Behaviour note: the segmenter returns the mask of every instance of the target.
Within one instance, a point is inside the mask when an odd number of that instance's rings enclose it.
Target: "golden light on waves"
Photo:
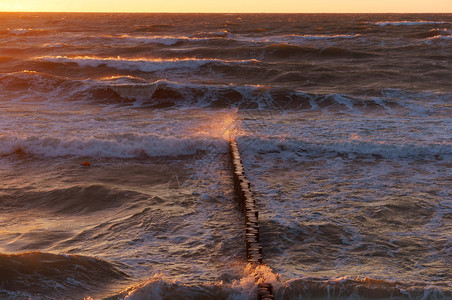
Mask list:
[[[200,126],[195,130],[195,135],[199,136],[203,136],[217,138],[221,138],[228,141],[236,139],[239,136],[244,134],[244,131],[241,127],[241,121],[238,115],[238,107],[234,110],[225,112],[219,112],[212,116],[212,118]]]

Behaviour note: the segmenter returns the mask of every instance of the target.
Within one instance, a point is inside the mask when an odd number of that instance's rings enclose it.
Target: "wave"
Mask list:
[[[180,36],[155,36],[151,37],[143,36],[134,36],[124,35],[119,38],[115,38],[115,40],[121,42],[126,41],[135,44],[137,43],[142,44],[159,44],[169,46],[179,45],[185,42],[200,42],[211,41],[212,39],[216,39],[215,36],[202,36],[198,37]]]
[[[74,85],[80,85],[79,81],[72,80],[68,78],[62,77],[34,71],[25,70],[20,72],[4,73],[0,75],[0,86],[4,89],[10,91],[22,91],[32,89],[36,93],[45,93],[52,92],[59,88],[71,89],[75,89],[77,87]]]
[[[326,41],[348,39],[354,39],[362,36],[360,34],[348,35],[295,35],[297,34],[263,37],[250,37],[242,35],[234,35],[225,30],[221,31],[215,32],[207,32],[196,34],[189,36],[136,36],[124,35],[119,37],[120,40],[123,39],[131,41],[147,43],[157,43],[167,45],[175,45],[179,43],[187,42],[221,41],[226,39],[230,42],[244,42],[252,44],[259,43],[292,43],[294,44],[303,43],[307,41]]]
[[[296,154],[300,157],[309,156],[323,156],[329,154],[335,156],[343,156],[353,158],[359,157],[372,158],[401,159],[421,159],[434,160],[448,158],[452,157],[452,149],[450,143],[445,142],[431,143],[388,142],[383,141],[365,140],[357,136],[351,135],[349,139],[326,141],[315,141],[308,139],[293,139],[277,137],[271,138],[250,135],[252,136],[238,136],[239,147],[241,143],[243,149],[250,155],[257,153],[277,153],[281,154],[281,158],[285,159],[287,153],[287,159],[293,159],[294,156],[288,153]]]
[[[430,41],[437,40],[451,41],[452,39],[452,35],[436,35],[434,36],[430,37],[426,40]]]
[[[211,46],[216,44],[229,46],[235,44],[239,46],[246,44],[250,46],[260,46],[264,44],[286,43],[293,44],[304,44],[308,42],[329,42],[354,39],[363,37],[359,34],[337,34],[299,35],[295,34],[285,35],[278,35],[262,37],[256,37],[239,34],[233,34],[226,30],[220,30],[218,31],[197,33],[190,35],[156,35],[150,36],[132,35],[126,34],[119,36],[104,35],[100,36],[90,36],[90,38],[103,40],[104,43],[117,44],[139,44],[143,45],[154,44],[158,44],[168,46],[180,46],[185,43],[198,44],[205,44]]]
[[[65,77],[52,75],[34,71],[25,70],[20,72],[5,73],[0,75],[0,88],[3,89],[3,95],[7,92],[14,101],[32,101],[38,97],[43,103],[47,100],[47,104],[53,103],[57,105],[57,98],[61,105],[65,104],[60,100],[71,101],[80,101],[80,99],[97,99],[101,97],[105,98],[108,97],[114,98],[114,92],[105,90],[104,88],[97,88],[87,80],[76,80]]]
[[[233,37],[233,36],[229,31],[225,30],[217,30],[219,31],[202,32],[195,34],[194,37],[209,38],[223,38],[232,39]]]
[[[47,35],[55,32],[47,30],[43,29],[22,28],[18,28],[12,29],[8,28],[5,30],[1,30],[0,32],[0,36],[38,36]]]
[[[0,136],[0,156],[4,156],[19,153],[48,157],[75,156],[106,157],[131,158],[169,156],[193,155],[199,152],[212,150],[212,145],[215,145],[214,149],[226,149],[226,141],[220,138],[198,137],[188,137],[162,136],[154,133],[146,134],[129,134],[125,133],[98,137],[71,137],[61,136],[45,137],[40,135],[36,135],[15,137]]]
[[[335,40],[350,39],[354,39],[362,36],[360,34],[346,35],[329,35],[325,34],[313,35],[303,35],[291,34],[289,35],[282,35],[263,37],[258,38],[254,37],[240,36],[234,36],[234,39],[239,41],[246,42],[250,42],[257,43],[255,42],[264,43],[291,43],[295,44],[299,43],[303,43],[307,41],[322,41]]]
[[[388,89],[373,92],[374,96],[356,96],[344,94],[314,94],[276,86],[207,84],[186,82],[177,82],[165,80],[149,81],[139,77],[129,76],[116,76],[93,80],[78,80],[31,71],[24,71],[0,75],[0,88],[11,93],[17,93],[24,97],[23,90],[28,90],[30,99],[37,96],[51,101],[55,99],[74,101],[94,101],[113,104],[152,108],[185,107],[225,108],[236,107],[242,109],[303,110],[347,111],[352,113],[367,112],[383,112],[390,113],[395,110],[399,109],[416,114],[429,114],[435,112],[435,107],[429,104],[435,103],[440,104],[451,99],[451,94],[422,92]],[[287,76],[292,78],[294,74],[279,74],[280,79],[273,79],[284,81]],[[429,98],[429,102],[424,101]]]
[[[241,35],[234,35],[226,31],[222,31],[218,32],[212,32],[195,35],[191,37],[183,36],[185,37],[162,37],[144,38],[143,41],[161,43],[168,45],[174,45],[183,42],[202,42],[206,41],[211,42],[228,40],[230,44],[232,42],[247,43],[256,46],[256,44],[280,44],[284,43],[289,44],[304,44],[311,41],[336,41],[360,38],[361,34],[347,35],[298,35],[294,34],[288,35],[282,35],[262,37],[252,37]],[[137,38],[138,41],[143,38]]]
[[[387,25],[394,26],[410,26],[429,25],[448,24],[449,24],[449,22],[439,21],[427,21],[423,20],[415,21],[407,21],[403,20],[405,21],[381,21],[374,23],[375,25],[382,26],[389,26]]]
[[[170,29],[174,27],[174,25],[168,24],[154,24],[152,25],[135,25],[135,32],[157,32],[164,31]]]
[[[105,84],[123,99],[133,100],[136,107],[167,107],[200,107],[221,108],[236,107],[242,110],[253,109],[290,110],[318,109],[322,110],[326,109],[356,111],[369,109],[374,110],[378,107],[382,110],[389,110],[393,107],[400,106],[395,100],[386,100],[378,97],[368,98],[356,97],[340,94],[316,94],[301,92],[287,88],[252,85],[245,85],[241,86],[185,83],[180,83],[162,80],[151,83],[140,83],[134,84],[109,82]]]
[[[72,47],[68,44],[64,43],[45,43],[47,44],[42,44],[41,47],[44,48],[50,49],[53,48],[68,48]]]
[[[295,279],[288,282],[285,287],[277,291],[276,298],[281,299],[315,298],[318,299],[342,299],[346,298],[369,299],[446,299],[452,296],[452,289],[447,286],[430,286],[429,284],[417,283],[412,284],[397,282],[393,282],[376,279],[366,278],[361,279],[357,278],[346,277],[330,279],[326,278],[313,278],[308,277],[300,279]]]
[[[35,156],[50,157],[79,156],[125,158],[162,157],[193,155],[203,152],[218,151],[226,153],[227,147],[227,141],[220,136],[202,136],[194,132],[190,135],[179,137],[173,135],[165,136],[154,133],[136,133],[128,132],[113,134],[104,134],[100,132],[95,136],[75,136],[65,135],[43,136],[39,133],[19,136],[0,136],[0,155],[4,156],[19,153],[24,153]],[[300,156],[321,156],[328,155],[351,157],[362,157],[396,159],[422,159],[433,160],[450,158],[452,154],[450,143],[445,142],[417,142],[377,141],[352,135],[347,139],[335,140],[313,141],[308,138],[304,139],[283,138],[279,137],[271,138],[265,136],[244,134],[237,138],[250,155],[257,153],[274,153],[287,154],[289,160],[292,157],[290,153]]]
[[[323,278],[307,277],[280,282],[274,274],[270,279],[275,291],[275,299],[345,299],[351,298],[356,299],[384,299],[388,298],[399,299],[446,299],[452,295],[451,287],[446,286],[431,286],[427,284],[417,283],[412,284],[367,278],[353,278],[349,277],[331,278]],[[138,300],[151,298],[156,299],[190,298],[201,299],[248,299],[256,297],[258,282],[251,273],[241,279],[230,282],[217,282],[201,285],[192,285],[166,279],[164,275],[158,274],[147,281],[127,289],[111,297],[111,299],[123,299]],[[261,269],[270,269],[262,265]]]
[[[185,44],[200,44],[211,45],[217,43],[222,44],[226,43],[230,44],[234,42],[240,42],[234,38],[234,36],[227,31],[221,31],[214,32],[202,32],[189,35],[178,34],[168,35],[163,34],[155,35],[124,34],[120,35],[91,35],[86,37],[85,40],[76,40],[76,42],[86,42],[86,39],[90,39],[93,42],[99,42],[104,44],[108,44],[113,46],[130,47],[130,45],[139,45],[144,46],[149,45],[182,46]]]
[[[289,58],[293,58],[309,56],[314,56],[328,58],[365,58],[374,56],[377,54],[364,52],[350,50],[345,48],[337,47],[329,47],[321,48],[306,46],[300,46],[289,44],[273,44],[264,48],[264,52],[263,56],[266,58],[271,57],[280,59]]]
[[[65,298],[69,297],[73,298],[81,298],[97,292],[104,292],[111,285],[128,279],[128,275],[120,271],[112,263],[96,258],[84,256],[60,254],[60,255],[38,252],[30,252],[19,254],[0,254],[0,283],[0,297],[9,299],[22,298]]]
[[[244,45],[237,45],[235,48],[215,46],[190,48],[176,51],[175,55],[181,55],[189,57],[211,57],[234,58],[253,57],[265,62],[267,60],[278,60],[312,58],[346,58],[348,59],[353,58],[357,59],[362,58],[374,57],[379,54],[369,52],[352,50],[340,47],[318,47],[303,45],[298,45],[287,43],[272,43],[259,47]],[[142,50],[138,48],[134,48],[130,51]]]
[[[446,101],[450,100],[452,95],[445,93],[418,92],[393,89],[384,89],[380,91],[376,91],[374,96],[358,96],[343,94],[314,94],[276,86],[242,85],[230,85],[191,83],[182,83],[162,80],[149,83],[130,83],[104,82],[105,86],[117,93],[120,100],[127,99],[132,102],[135,107],[148,107],[152,108],[173,107],[236,108],[243,110],[253,110],[258,109],[282,111],[287,110],[305,110],[340,111],[352,113],[394,113],[399,111],[416,115],[427,115],[435,113],[435,105],[442,107]],[[424,101],[429,98],[429,102]]]
[[[157,274],[148,280],[137,285],[129,287],[113,296],[112,299],[129,299],[133,300],[150,299],[211,299],[253,299],[257,294],[258,283],[270,283],[275,288],[281,287],[279,275],[274,273],[268,266],[263,265],[259,266],[254,266],[248,263],[243,271],[243,277],[238,279],[232,279],[230,274],[222,274],[223,280],[204,284],[197,284],[183,283],[170,280],[162,274]]]
[[[161,274],[157,274],[140,284],[134,285],[114,294],[110,294],[110,290],[119,284],[129,280],[129,276],[119,270],[111,263],[95,258],[83,256],[62,254],[58,255],[39,252],[16,254],[17,255],[0,254],[0,266],[4,272],[0,273],[0,279],[3,283],[0,289],[0,296],[7,298],[29,297],[34,298],[81,298],[91,296],[109,295],[107,299],[128,299],[132,300],[151,299],[179,299],[183,298],[210,299],[249,299],[257,296],[258,283],[267,282],[272,284],[276,299],[314,298],[319,299],[342,299],[352,297],[356,299],[380,299],[384,298],[405,299],[449,299],[452,295],[452,287],[442,284],[410,283],[387,281],[372,278],[346,277],[333,278],[305,277],[284,281],[267,266],[254,267],[250,265],[246,266],[243,277],[238,279],[226,279],[203,284],[191,284],[172,280]]]
[[[128,203],[141,199],[149,199],[149,197],[134,191],[128,190],[117,190],[107,186],[101,185],[84,185],[80,186],[61,187],[49,190],[29,191],[20,190],[16,191],[5,191],[0,196],[0,205],[6,205],[15,209],[37,210],[41,211],[48,210],[56,214],[79,215],[84,215],[102,210],[119,207],[123,205],[126,198]]]
[[[427,32],[422,32],[411,35],[414,37],[423,39],[428,38],[433,38],[439,36],[446,36],[446,37],[451,35],[450,31],[449,31],[445,28],[436,28],[431,30]]]
[[[232,60],[210,59],[197,59],[193,58],[175,59],[148,59],[144,58],[140,59],[128,59],[116,57],[98,58],[100,57],[76,57],[54,56],[47,57],[36,58],[35,61],[43,61],[60,64],[75,63],[81,67],[97,67],[104,66],[121,70],[139,71],[148,72],[155,72],[169,70],[182,69],[186,71],[199,69],[200,67],[208,65],[254,64],[260,62],[254,59],[248,60]]]
[[[125,299],[135,300],[148,299],[229,299],[230,295],[237,299],[246,299],[246,298],[226,287],[221,283],[215,282],[210,284],[198,285],[186,284],[165,279],[165,276],[158,274],[152,278],[138,285],[130,287],[110,297],[109,299]]]

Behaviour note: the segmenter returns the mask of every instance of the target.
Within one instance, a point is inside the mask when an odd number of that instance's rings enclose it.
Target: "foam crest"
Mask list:
[[[149,59],[145,58],[139,59],[131,59],[116,57],[109,57],[105,58],[86,56],[69,57],[65,56],[48,56],[46,57],[40,57],[35,59],[38,60],[59,63],[75,63],[82,67],[94,67],[105,66],[118,69],[135,71],[137,70],[145,72],[153,72],[176,69],[191,70],[195,70],[203,66],[210,64],[228,65],[229,64],[245,64],[254,63],[259,62],[255,59],[247,60],[232,60],[210,59],[197,59],[193,58],[175,59]]]
[[[310,139],[302,140],[284,137],[278,138],[242,136],[239,143],[243,143],[245,151],[251,155],[254,153],[280,153],[279,156],[283,159],[291,160],[295,159],[302,160],[304,155],[313,156],[319,156],[327,154],[340,155],[344,155],[353,158],[358,156],[395,159],[405,158],[410,159],[428,159],[435,160],[441,158],[452,158],[452,149],[450,143],[445,142],[424,143],[408,142],[383,141],[363,139],[357,136],[351,135],[350,139],[346,140],[329,141],[313,140]],[[295,157],[289,153],[298,153]]]
[[[243,269],[243,277],[228,283],[221,281],[217,281],[200,285],[188,284],[169,279],[164,274],[158,273],[148,280],[119,292],[116,296],[122,299],[140,300],[143,299],[168,299],[173,297],[194,298],[225,299],[249,299],[254,297],[257,293],[257,287],[259,283],[271,283],[275,289],[282,287],[279,275],[274,273],[268,266],[253,266],[249,264]]]
[[[258,284],[265,283],[270,283],[275,290],[283,286],[280,281],[281,279],[279,274],[273,272],[271,268],[265,265],[260,265],[256,266],[252,264],[248,263],[244,271],[244,276],[239,280],[234,281],[231,286],[235,290],[247,295],[251,297],[256,293]]]
[[[220,299],[227,298],[228,290],[224,289],[221,282],[215,282],[211,284],[199,285],[191,285],[168,279],[162,274],[155,274],[153,277],[146,281],[134,286],[128,288],[116,294],[115,298],[133,300],[156,299],[162,299],[183,298],[187,299],[192,298],[202,298],[206,297],[212,299]]]
[[[342,108],[356,113],[359,109],[354,106],[362,107],[369,103],[380,105],[382,108],[386,108],[383,100],[379,99],[361,99],[342,94],[313,94],[282,88],[277,86],[273,87],[256,85],[233,85],[186,83],[163,80],[145,83],[145,82],[128,83],[123,81],[111,81],[105,82],[106,86],[118,93],[123,98],[137,100],[134,106],[141,107],[158,107],[159,101],[165,101],[166,105],[184,107],[190,106],[199,107],[237,107],[242,110],[251,109],[274,109],[278,110],[287,109],[324,109],[330,107]]]
[[[241,122],[238,116],[238,109],[235,110],[217,113],[211,119],[195,129],[194,130],[196,136],[204,137],[208,137],[221,138],[227,141],[233,140],[238,136],[244,134],[244,132],[241,128]]]
[[[375,25],[382,26],[389,26],[387,25],[396,26],[416,26],[421,25],[440,24],[448,24],[448,22],[436,21],[427,21],[423,20],[415,21],[407,21],[403,20],[405,21],[382,21],[374,23]]]
[[[451,98],[450,93],[420,92],[410,91],[399,89],[384,89],[379,92],[381,96],[357,96],[345,94],[314,94],[277,86],[253,85],[213,84],[165,80],[150,81],[137,76],[112,76],[95,80],[79,80],[32,71],[25,70],[21,72],[7,73],[0,75],[0,87],[13,94],[19,99],[24,97],[32,99],[37,96],[53,102],[57,99],[73,100],[100,100],[116,104],[125,103],[139,107],[165,108],[172,107],[225,108],[223,107],[246,109],[300,110],[346,111],[350,113],[357,114],[374,112],[379,113],[383,112],[391,114],[398,113],[408,113],[413,116],[422,115],[443,114],[445,105]],[[21,92],[24,88],[29,90],[27,94]],[[59,105],[64,105],[60,100]]]
[[[307,41],[322,41],[348,39],[353,39],[357,38],[361,36],[360,34],[348,35],[300,35],[292,34],[290,35],[282,35],[265,37],[259,38],[251,37],[247,37],[243,36],[234,38],[240,41],[253,42],[276,43],[301,43]]]
[[[45,35],[50,33],[52,32],[44,29],[24,28],[7,28],[5,32],[7,35],[18,36],[36,36]]]
[[[220,30],[216,31],[206,32],[201,32],[195,35],[196,37],[211,38],[223,38],[232,39],[233,37],[233,36],[229,31],[225,30]]]
[[[113,136],[93,137],[49,137],[33,135],[29,136],[20,136],[14,137],[0,136],[0,155],[4,156],[20,152],[35,155],[49,157],[72,156],[109,157],[126,158],[131,158],[147,156],[153,157],[158,156],[167,156],[190,155],[196,154],[199,151],[205,151],[215,149],[226,149],[226,142],[222,139],[217,139],[209,137],[200,138],[188,137],[160,136],[156,134],[137,134],[133,135],[123,134],[118,134]]]
[[[88,92],[93,89],[92,81],[86,80],[76,80],[65,77],[27,70],[22,70],[24,71],[0,74],[0,87],[4,90],[4,95],[8,93],[17,101],[28,100],[36,103],[36,97],[38,96],[41,101],[47,100],[54,103],[61,102],[57,105],[63,105],[63,101],[57,101],[60,99],[72,99],[77,93],[80,99],[80,93]],[[22,92],[26,89],[26,93]]]
[[[439,40],[448,41],[446,42],[452,41],[452,35],[438,35],[431,37],[427,38],[428,41],[432,41]]]
[[[387,113],[393,114],[399,112],[415,115],[423,115],[442,114],[445,103],[451,99],[451,95],[447,93],[417,92],[398,89],[384,89],[380,91],[381,96],[357,96],[345,94],[313,94],[277,86],[209,84],[163,80],[151,81],[135,76],[114,76],[93,80],[79,80],[32,71],[21,71],[23,72],[8,73],[0,75],[0,85],[4,90],[14,94],[19,98],[32,98],[38,96],[54,103],[56,98],[70,100],[101,100],[116,104],[125,103],[139,107],[167,108],[172,107],[202,107],[221,108],[228,107],[244,109],[304,110],[345,111],[356,114],[360,114],[364,112]],[[29,90],[27,94],[19,92],[25,88]]]
[[[278,274],[274,274],[269,267],[263,266],[255,268],[248,265],[245,271],[244,277],[231,283],[215,282],[198,285],[184,283],[168,279],[164,274],[155,274],[151,279],[117,293],[114,297],[120,299],[140,300],[147,299],[194,298],[223,299],[251,299],[255,297],[258,283],[263,282],[271,283],[276,291],[275,295],[276,299],[288,299],[309,298],[314,296],[319,299],[341,299],[348,297],[359,299],[380,299],[394,297],[416,299],[424,297],[430,299],[447,299],[451,294],[451,290],[446,286],[431,286],[420,283],[409,283],[385,281],[379,279],[352,277],[347,276],[334,278],[326,278],[306,277],[293,279],[285,282],[281,280]]]
[[[182,42],[199,42],[206,41],[212,39],[212,37],[200,37],[178,36],[150,36],[152,37],[146,36],[135,36],[123,35],[120,39],[129,42],[144,44],[159,44],[167,46],[172,46]]]

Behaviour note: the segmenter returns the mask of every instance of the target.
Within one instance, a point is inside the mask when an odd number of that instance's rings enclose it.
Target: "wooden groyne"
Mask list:
[[[240,208],[244,214],[245,224],[245,240],[247,257],[247,261],[252,264],[257,265],[262,264],[262,247],[259,240],[259,227],[258,220],[259,214],[256,206],[256,202],[251,191],[251,186],[250,182],[246,177],[236,141],[231,141],[229,147],[229,151],[233,169],[233,174],[234,188],[236,199]],[[262,283],[258,285],[258,299],[274,299],[272,285],[268,283]]]

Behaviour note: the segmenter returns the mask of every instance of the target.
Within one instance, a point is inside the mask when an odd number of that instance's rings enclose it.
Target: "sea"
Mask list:
[[[96,13],[0,13],[0,299],[256,299],[258,282],[272,283],[275,299],[452,299],[452,14],[118,14]],[[235,200],[228,143],[235,139],[258,206],[263,265],[249,265],[246,260],[244,218]]]

